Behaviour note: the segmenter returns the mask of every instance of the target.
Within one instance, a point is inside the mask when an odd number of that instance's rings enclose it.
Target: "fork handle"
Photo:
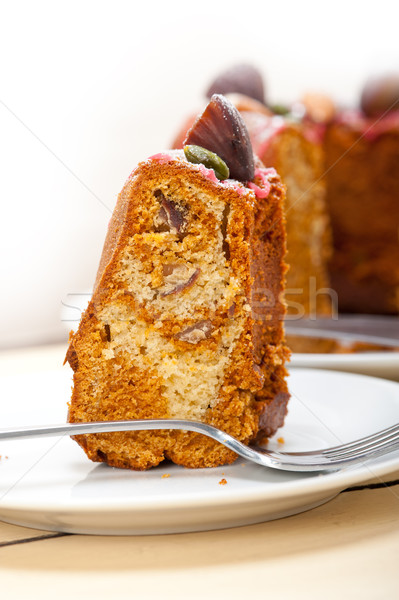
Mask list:
[[[167,429],[186,430],[201,433],[210,437],[222,443],[226,436],[231,439],[235,439],[210,425],[201,422],[173,419],[146,419],[144,420],[129,420],[88,422],[25,427],[6,429],[0,429],[0,440],[13,439],[19,439],[35,437],[43,437],[88,434],[112,432],[146,430]]]
[[[182,430],[196,432],[209,437],[222,444],[243,458],[264,466],[280,470],[297,471],[327,471],[361,462],[369,458],[379,456],[398,448],[398,436],[394,433],[388,436],[387,442],[384,447],[378,448],[371,453],[363,452],[358,456],[329,456],[327,453],[336,451],[337,447],[321,450],[296,453],[277,452],[265,449],[248,447],[232,436],[208,424],[195,421],[171,419],[147,419],[142,420],[91,422],[28,427],[0,430],[0,440],[20,439],[34,437],[60,436],[125,431],[148,430]],[[389,432],[396,429],[395,425],[384,432]],[[346,446],[352,447],[353,443]]]

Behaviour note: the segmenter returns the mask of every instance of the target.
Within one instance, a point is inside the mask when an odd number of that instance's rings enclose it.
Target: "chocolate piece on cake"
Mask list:
[[[288,355],[283,336],[284,304],[282,300],[285,276],[284,187],[274,169],[266,169],[256,160],[254,181],[218,180],[213,170],[188,161],[183,151],[167,151],[138,164],[120,194],[108,231],[91,302],[83,315],[78,331],[71,338],[67,358],[74,371],[74,388],[69,410],[69,422],[157,418],[179,418],[207,422],[226,431],[247,444],[256,438],[272,435],[283,423],[288,399],[285,364]],[[191,432],[169,430],[80,435],[75,438],[92,460],[123,468],[147,469],[166,459],[188,467],[210,467],[234,462],[236,455],[213,440]]]
[[[399,80],[390,75],[385,84],[383,79],[376,80],[377,89],[373,89],[371,80],[366,86],[361,99],[362,110],[341,110],[327,128],[324,141],[327,175],[327,198],[333,231],[334,249],[330,266],[332,284],[338,295],[340,312],[399,314]],[[393,95],[396,88],[396,105]]]

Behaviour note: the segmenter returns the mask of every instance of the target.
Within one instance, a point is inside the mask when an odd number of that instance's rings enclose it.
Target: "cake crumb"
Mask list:
[[[226,479],[224,478],[222,478],[219,482],[220,485],[226,485],[227,483]]]
[[[263,437],[259,437],[258,440],[257,439],[259,445],[267,445],[269,441],[269,438],[265,436],[261,436]]]
[[[170,474],[168,473],[166,473],[162,475],[162,478],[169,478],[170,476]]]
[[[285,442],[285,441],[283,437],[279,437],[277,440],[278,443],[280,444],[284,444]]]

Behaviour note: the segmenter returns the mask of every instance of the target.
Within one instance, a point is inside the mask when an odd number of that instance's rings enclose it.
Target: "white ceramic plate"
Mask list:
[[[255,523],[291,515],[314,507],[330,499],[349,486],[391,473],[399,467],[399,453],[361,465],[329,474],[303,474],[274,471],[239,460],[234,465],[212,469],[190,470],[169,464],[144,472],[123,471],[90,462],[80,448],[69,438],[42,439],[0,442],[0,519],[11,523],[55,531],[96,534],[155,534],[216,529]],[[293,369],[290,378],[292,398],[286,423],[276,437],[284,437],[284,445],[273,439],[270,445],[288,450],[313,449],[343,442],[362,436],[399,421],[399,384],[378,379],[327,371]],[[66,368],[0,376],[3,401],[0,408],[0,422],[2,426],[63,422],[70,393],[70,371]]]
[[[365,353],[341,354],[317,354],[293,353],[291,360],[291,367],[326,369],[336,370],[368,375],[390,379],[394,381],[399,381],[399,352],[363,352]]]

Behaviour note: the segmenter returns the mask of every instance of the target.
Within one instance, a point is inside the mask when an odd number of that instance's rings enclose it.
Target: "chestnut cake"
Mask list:
[[[119,196],[109,227],[92,298],[76,333],[71,335],[67,358],[74,371],[74,387],[69,409],[69,422],[164,418],[188,419],[209,423],[229,433],[247,444],[256,438],[272,435],[283,423],[288,401],[285,364],[288,355],[283,336],[284,304],[282,300],[285,272],[284,187],[274,169],[266,169],[254,158],[244,125],[237,111],[221,96],[215,96],[188,135],[185,149],[158,154],[143,162],[133,171]],[[80,435],[75,437],[90,459],[118,467],[144,470],[168,459],[187,467],[211,467],[233,462],[237,455],[214,441],[197,433],[171,430]],[[230,132],[241,144],[244,158],[231,155]],[[212,134],[202,135],[204,123],[216,127],[219,137],[213,145]],[[223,138],[226,119],[230,129]],[[222,118],[222,130],[217,130]]]

